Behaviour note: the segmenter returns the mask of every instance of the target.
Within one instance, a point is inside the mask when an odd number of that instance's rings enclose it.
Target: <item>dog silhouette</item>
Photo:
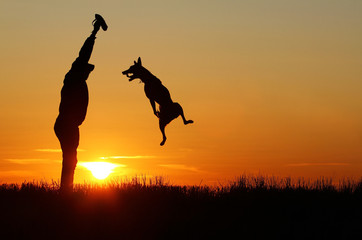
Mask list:
[[[161,81],[142,65],[140,56],[137,61],[138,62],[134,61],[134,65],[130,66],[128,70],[123,71],[122,74],[127,76],[130,82],[131,81],[138,78],[145,84],[144,89],[146,95],[149,100],[152,107],[154,113],[159,119],[159,125],[163,138],[162,142],[159,144],[162,146],[164,145],[166,140],[165,129],[166,125],[170,123],[174,119],[181,115],[182,118],[185,125],[189,124],[194,122],[191,120],[186,120],[183,110],[180,104],[172,101],[170,94],[167,88],[163,85]],[[156,102],[159,106],[159,111],[156,110]]]

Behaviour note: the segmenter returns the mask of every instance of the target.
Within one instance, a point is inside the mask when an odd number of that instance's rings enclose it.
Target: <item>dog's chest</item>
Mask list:
[[[161,84],[148,84],[150,83],[146,84],[144,90],[147,97],[151,100],[153,100],[160,104],[172,101],[170,96],[169,92],[166,87],[165,87]]]
[[[156,94],[160,91],[159,90],[156,86],[154,86],[151,84],[145,84],[144,89],[146,95],[149,99],[153,99],[158,95]]]

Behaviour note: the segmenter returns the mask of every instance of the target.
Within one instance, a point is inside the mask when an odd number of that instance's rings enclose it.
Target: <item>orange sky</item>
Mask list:
[[[173,184],[213,184],[233,179],[243,173],[261,173],[280,176],[307,177],[362,177],[362,167],[362,51],[362,1],[284,1],[280,0],[270,1],[145,1],[63,1],[56,3],[43,0],[32,1],[3,1],[0,5],[1,44],[0,49],[0,183],[58,179],[61,171],[61,154],[58,141],[53,131],[53,125],[58,112],[62,82],[84,41],[91,31],[94,13],[103,14],[109,26],[107,33],[99,31],[91,61],[96,66],[88,81],[90,96],[87,118],[80,128],[81,136],[78,157],[79,161],[105,161],[125,165],[115,170],[113,177],[131,177],[137,174],[167,177]],[[183,106],[186,117],[196,121],[193,125],[183,126],[181,119],[174,120],[166,129],[168,140],[163,148],[158,145],[162,139],[157,120],[138,80],[130,82],[120,73],[129,67],[138,56],[142,57],[143,65],[159,78],[170,91],[172,98]],[[79,166],[76,172],[76,182],[92,180],[90,172]]]

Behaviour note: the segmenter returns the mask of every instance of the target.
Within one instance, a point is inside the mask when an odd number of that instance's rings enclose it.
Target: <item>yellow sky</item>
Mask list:
[[[1,50],[0,59],[0,183],[60,178],[61,154],[58,141],[52,129],[58,110],[62,82],[84,41],[92,29],[91,23],[95,13],[103,14],[109,26],[108,32],[99,32],[90,62],[96,66],[88,81],[90,96],[87,118],[80,128],[81,136],[78,157],[79,161],[106,161],[123,165],[112,175],[121,177],[135,175],[166,176],[173,183],[187,184],[214,183],[228,180],[244,173],[261,173],[285,176],[317,177],[322,175],[333,177],[361,177],[362,169],[362,66],[362,1],[284,1],[280,0],[240,1],[63,1],[56,3],[38,0],[34,1],[1,1],[0,6]],[[140,55],[144,64],[170,91],[172,98],[183,106],[186,117],[196,121],[193,125],[183,126],[181,119],[174,120],[166,129],[168,140],[163,148],[158,145],[162,139],[157,120],[143,91],[143,85],[136,80],[130,83],[120,72],[126,70]],[[79,166],[76,172],[76,182],[92,179],[88,171]]]

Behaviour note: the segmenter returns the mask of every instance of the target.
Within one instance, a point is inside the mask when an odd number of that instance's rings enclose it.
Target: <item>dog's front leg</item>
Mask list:
[[[155,101],[150,99],[150,103],[152,107],[154,113],[158,118],[159,116],[159,112],[156,110],[156,106]]]

